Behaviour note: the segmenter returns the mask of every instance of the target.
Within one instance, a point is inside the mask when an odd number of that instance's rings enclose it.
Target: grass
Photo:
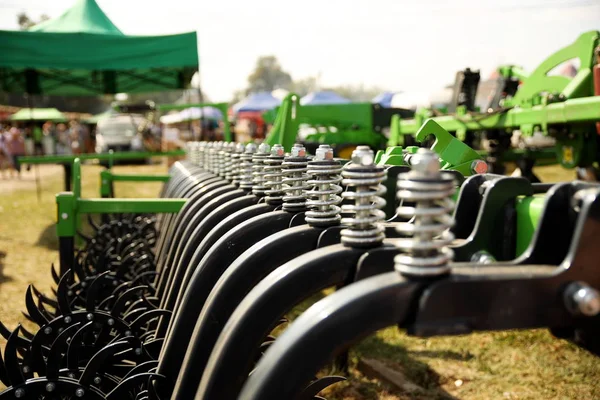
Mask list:
[[[600,360],[566,341],[555,339],[545,330],[512,331],[493,333],[479,333],[466,336],[421,339],[407,336],[395,328],[388,328],[364,340],[352,349],[350,379],[327,390],[326,397],[330,400],[378,399],[382,400],[454,398],[467,399],[600,399]],[[30,283],[47,292],[52,285],[49,267],[58,257],[54,224],[56,220],[54,195],[62,189],[62,170],[58,167],[44,166],[41,197],[38,203],[34,184],[20,184],[16,190],[3,190],[9,183],[0,179],[0,319],[11,329],[24,320],[20,311],[25,310],[24,297],[25,290]],[[355,367],[362,356],[377,359],[402,372],[408,379],[423,389],[415,392],[400,391],[361,374]],[[159,192],[160,183],[116,184],[116,193],[122,197],[153,197]],[[83,169],[83,197],[98,197],[98,179],[100,167],[86,165]],[[157,165],[145,166],[117,166],[114,171],[125,173],[165,173],[166,167]],[[572,179],[573,175],[557,168],[539,168],[538,173],[547,180]],[[310,306],[309,301],[301,307]]]

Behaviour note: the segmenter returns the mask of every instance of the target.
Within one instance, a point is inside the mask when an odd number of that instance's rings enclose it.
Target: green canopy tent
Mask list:
[[[147,92],[185,88],[198,68],[197,38],[195,32],[162,36],[129,36],[122,33],[103,12],[94,0],[77,0],[76,4],[59,17],[39,24],[27,31],[0,31],[0,90],[5,92],[52,95],[90,95]]]
[[[11,116],[9,120],[16,121],[44,121],[63,122],[68,120],[65,115],[55,108],[25,108],[27,109],[22,109]]]

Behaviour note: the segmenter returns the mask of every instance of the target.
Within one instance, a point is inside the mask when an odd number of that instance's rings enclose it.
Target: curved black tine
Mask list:
[[[150,278],[150,279],[159,274],[155,271],[148,271],[140,274],[134,279],[133,278],[132,285],[138,284],[137,283],[140,281],[146,278]]]
[[[110,311],[110,307],[108,305],[110,302],[114,300],[116,296],[115,295],[111,295],[107,297],[100,302],[97,307],[98,310],[106,311]]]
[[[69,284],[73,273],[69,270],[63,275],[58,284],[57,292],[58,308],[62,316],[63,315],[68,315],[72,313],[69,297]]]
[[[137,385],[148,382],[150,380],[164,379],[166,376],[155,373],[141,373],[143,374],[134,375],[120,382],[118,386],[112,391],[107,395],[106,400],[121,400],[127,397],[127,393],[134,389]],[[149,386],[154,386],[150,384]]]
[[[130,370],[123,378],[123,381],[131,376],[136,375],[141,373],[145,373],[152,372],[157,368],[159,361],[155,360],[152,360],[141,363]]]
[[[124,316],[126,316],[132,311],[138,309],[146,309],[147,311],[146,303],[143,298],[140,298],[140,299],[133,301],[127,308],[124,313]]]
[[[12,332],[0,321],[0,334],[4,339],[8,340]]]
[[[129,343],[125,342],[117,342],[112,344],[105,346],[92,357],[87,364],[79,380],[80,384],[85,387],[90,385],[93,383],[93,379],[96,374],[103,366],[106,360],[118,353],[131,348]]]
[[[20,323],[11,334],[6,343],[5,348],[5,352],[4,356],[5,360],[5,366],[8,378],[12,386],[16,386],[25,382],[25,379],[23,375],[17,354],[17,340],[19,333],[20,327]]]
[[[9,339],[12,333],[13,332],[9,329],[0,321],[0,336],[7,340]],[[29,348],[31,341],[26,338],[19,337],[17,338],[18,342],[17,346],[20,348]],[[20,327],[21,330],[23,330],[23,327]]]
[[[32,340],[35,335],[27,330],[25,327],[21,326],[21,332],[23,336],[24,339],[28,340]]]
[[[131,329],[135,332],[140,330],[144,325],[150,321],[155,318],[161,317],[165,318],[167,323],[170,318],[172,313],[170,310],[162,309],[154,309],[144,313],[131,323]]]
[[[10,387],[11,383],[5,365],[1,352],[0,353],[0,382],[2,382],[6,387]]]
[[[79,230],[76,231],[76,232],[79,237],[83,239],[86,243],[89,243],[92,239],[92,237],[90,236],[85,235],[84,233]]]
[[[37,298],[47,304],[57,309],[58,307],[58,302],[55,300],[48,297],[37,289],[32,283],[32,289]]]
[[[87,214],[87,219],[89,224],[94,230],[96,232],[98,231],[100,227],[96,224],[91,215],[92,214]]]
[[[31,316],[27,313],[23,311],[21,311],[21,314],[29,321],[35,323],[35,322]]]
[[[60,369],[62,365],[63,354],[65,353],[68,348],[68,338],[72,336],[79,328],[80,323],[75,323],[62,331],[55,339],[52,344],[46,360],[46,378],[49,380],[54,380],[58,379]]]
[[[86,300],[86,309],[89,313],[95,311],[96,307],[96,303],[99,299],[100,290],[101,290],[103,286],[106,282],[105,278],[111,271],[106,271],[98,275],[97,275],[90,285],[87,291]]]
[[[53,286],[51,289],[52,293],[55,297],[56,299],[58,296],[57,291]]]
[[[52,263],[51,266],[51,271],[52,277],[55,283],[58,284],[60,280],[60,277],[55,268],[54,263]]]
[[[126,304],[130,299],[134,298],[139,290],[144,290],[148,287],[145,285],[141,285],[139,286],[133,287],[125,291],[116,301],[111,311],[111,315],[118,317],[122,314]]]
[[[142,391],[141,391],[136,395],[135,400],[149,400],[148,391],[149,390],[144,390]]]
[[[130,324],[136,319],[148,310],[144,307],[141,308],[133,309],[122,316],[122,318],[126,323]]]
[[[33,322],[34,322],[40,327],[48,323],[49,321],[38,308],[35,303],[32,292],[31,285],[29,285],[26,293],[26,297],[25,302],[27,311]]]
[[[302,392],[295,400],[314,400],[318,394],[320,392],[329,386],[338,382],[346,380],[346,378],[341,376],[325,376],[314,381],[305,388]]]
[[[67,350],[67,368],[70,370],[76,370],[79,366],[79,353],[81,348],[83,344],[82,342],[84,334],[93,326],[93,321],[87,323],[79,328],[72,337]]]
[[[55,317],[51,312],[46,309],[43,302],[38,297],[38,301],[37,305],[39,310],[44,317],[49,321],[53,320]]]
[[[130,281],[123,281],[123,282],[117,285],[114,289],[111,294],[116,296],[118,297],[119,296],[127,290],[128,290],[128,287],[130,287]]]

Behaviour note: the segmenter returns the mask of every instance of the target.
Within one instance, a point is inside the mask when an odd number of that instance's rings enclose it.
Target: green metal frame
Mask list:
[[[169,181],[171,175],[165,174],[152,175],[136,174],[115,174],[109,169],[100,172],[100,196],[104,198],[114,197],[114,182],[161,182],[165,183]]]
[[[73,164],[76,159],[82,160],[91,160],[108,161],[111,166],[114,161],[122,160],[143,159],[154,157],[177,156],[181,156],[186,154],[185,150],[172,150],[174,151],[156,152],[113,152],[97,154],[63,155],[24,156],[19,157],[19,163],[24,164]]]
[[[565,167],[588,166],[595,162],[596,146],[596,132],[595,123],[600,120],[600,96],[594,96],[592,71],[595,62],[594,51],[600,44],[600,31],[591,31],[583,34],[572,44],[554,53],[543,62],[529,75],[517,66],[504,66],[499,68],[500,74],[506,77],[517,77],[522,83],[514,97],[504,100],[501,109],[486,113],[471,113],[459,109],[455,115],[435,116],[433,111],[426,109],[418,110],[413,120],[402,120],[393,116],[388,145],[402,145],[404,135],[414,135],[426,119],[432,118],[444,129],[464,139],[467,131],[478,131],[496,129],[510,131],[518,129],[525,136],[531,136],[535,131],[554,136],[558,142],[554,154],[550,152],[530,153],[529,156],[551,157]],[[561,76],[549,75],[555,68],[572,59],[578,59],[580,67],[576,76],[572,78]]]
[[[222,112],[223,116],[223,131],[224,141],[231,142],[232,138],[230,129],[228,121],[228,110],[229,106],[228,103],[193,103],[191,104],[172,104],[156,105],[157,109],[162,112],[176,110],[181,110],[194,107],[213,107],[218,109]]]
[[[374,148],[381,148],[385,146],[387,140],[383,134],[373,131],[372,127],[373,115],[373,103],[358,103],[323,105],[301,105],[299,95],[290,92],[284,99],[278,110],[274,123],[265,140],[269,145],[280,144],[287,150],[291,149],[296,140],[300,125],[307,124],[318,129],[319,133],[308,135],[305,141],[323,144],[361,144],[368,145]]]

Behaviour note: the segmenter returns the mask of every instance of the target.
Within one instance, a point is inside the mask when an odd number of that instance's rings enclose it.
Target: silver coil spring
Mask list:
[[[341,223],[348,227],[340,232],[342,244],[351,247],[373,247],[381,244],[385,238],[384,229],[382,224],[385,219],[385,214],[381,209],[386,205],[386,201],[381,196],[386,193],[386,188],[381,184],[386,178],[386,172],[383,167],[375,165],[373,151],[367,146],[357,146],[352,155],[352,162],[345,165],[342,171],[342,185],[355,190],[347,190],[341,194],[343,199],[353,201],[355,204],[342,204],[342,214],[348,214],[352,216],[342,218]]]
[[[252,193],[257,196],[261,197],[265,196],[265,191],[267,190],[265,176],[265,160],[269,157],[271,149],[269,145],[265,143],[261,143],[258,147],[257,152],[253,154],[252,162],[253,162],[252,172],[253,180]]]
[[[252,163],[253,154],[256,152],[257,148],[256,144],[252,143],[246,144],[245,152],[241,154],[239,166],[239,186],[240,188],[248,190],[252,189],[253,184],[252,179],[253,178],[252,173],[253,161]]]
[[[307,201],[306,205],[308,209],[305,219],[308,224],[312,226],[330,226],[339,224],[341,220],[340,214],[341,210],[339,206],[342,200],[339,194],[344,190],[340,185],[342,178],[340,174],[342,170],[341,162],[333,160],[333,149],[328,145],[320,145],[316,152],[315,157],[308,164],[308,175],[314,177],[314,179],[308,179],[307,184],[313,188],[306,192]]]
[[[227,168],[231,158],[231,153],[236,143],[230,142],[228,143],[224,143],[219,153],[219,176],[225,179]]]
[[[284,193],[282,210],[290,212],[299,212],[306,210],[306,197],[305,192],[310,188],[307,183],[309,177],[307,173],[308,158],[306,156],[306,149],[301,145],[295,144],[289,156],[284,158],[282,165],[284,177],[282,181],[283,186],[282,189]]]
[[[214,144],[213,142],[207,142],[206,145],[203,150],[202,155],[202,166],[204,170],[209,171],[210,171],[210,152]]]
[[[230,159],[230,164],[227,168],[226,175],[225,179],[226,179],[236,186],[239,185],[239,166],[241,155],[245,151],[245,146],[241,143],[236,143],[236,144],[231,154]]]
[[[211,157],[211,172],[213,172],[217,176],[220,170],[220,153],[223,146],[223,142],[216,142],[212,150]]]
[[[404,275],[423,277],[436,276],[448,273],[450,269],[449,264],[453,257],[453,252],[448,246],[455,238],[449,230],[453,224],[452,213],[455,205],[451,198],[455,191],[456,184],[452,175],[439,172],[440,164],[437,154],[427,149],[420,149],[411,158],[411,172],[399,174],[397,185],[397,198],[401,201],[401,205],[397,208],[397,215],[413,220],[396,224],[396,231],[403,237],[396,240],[395,244],[403,253],[396,256],[394,260],[396,271]],[[404,201],[415,204],[410,206],[404,205]]]
[[[271,149],[271,153],[264,161],[264,169],[265,175],[264,175],[266,191],[265,192],[266,197],[265,198],[266,203],[270,205],[279,205],[283,202],[282,180],[284,176],[282,165],[284,158],[284,147],[276,143]]]

